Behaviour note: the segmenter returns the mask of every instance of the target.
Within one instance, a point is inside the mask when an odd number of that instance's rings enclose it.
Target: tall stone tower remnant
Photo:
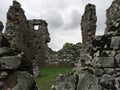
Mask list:
[[[96,31],[96,25],[97,19],[95,5],[91,4],[87,4],[89,5],[86,5],[84,14],[83,14],[81,22],[82,38],[82,43],[85,44],[85,43],[94,39]]]

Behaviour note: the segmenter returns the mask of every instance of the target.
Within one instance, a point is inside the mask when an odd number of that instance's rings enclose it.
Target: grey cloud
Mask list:
[[[48,9],[61,10],[65,10],[68,6],[68,1],[67,4],[65,0],[44,0],[45,2],[44,1],[44,6]]]
[[[64,23],[64,21],[61,14],[55,11],[51,11],[47,13],[45,14],[47,14],[46,19],[49,24],[50,29],[58,29],[62,27]]]
[[[0,0],[0,19],[4,24],[5,26],[6,18],[6,14],[11,3],[10,0],[5,0],[7,1],[3,0]]]
[[[72,13],[72,19],[71,17],[72,21],[72,22],[70,26],[71,26],[71,29],[76,29],[80,24],[80,13],[76,10],[74,10],[70,13]]]
[[[96,9],[97,13],[96,11],[97,15],[97,19],[98,17],[97,24],[97,30],[96,34],[99,35],[103,35],[106,27],[105,20],[106,22],[106,10],[109,8],[112,1],[109,1],[105,0],[107,1],[102,2],[104,1],[98,1],[100,2],[94,1],[92,2],[96,5]],[[104,3],[105,3],[105,4],[104,5]],[[101,7],[101,5],[102,5],[102,6]]]
[[[4,11],[3,13],[0,9],[0,14],[1,12],[0,17],[0,22],[1,20],[4,24],[6,20],[6,16],[5,18],[6,15]]]
[[[70,21],[71,22],[66,23],[66,25],[64,29],[67,30],[72,29],[73,30],[79,27],[80,25],[80,14],[78,10],[75,9],[71,11],[71,17],[69,17]]]
[[[98,15],[97,28],[97,32],[96,33],[100,35],[103,35],[105,30],[105,26],[106,28],[105,24],[106,18],[105,19],[105,14],[102,14],[102,12],[98,12],[99,15]]]

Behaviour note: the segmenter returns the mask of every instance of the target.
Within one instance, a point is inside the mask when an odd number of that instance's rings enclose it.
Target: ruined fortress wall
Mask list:
[[[49,33],[48,32],[47,25],[48,25],[46,21],[37,19],[32,19],[34,20],[28,20],[29,28],[30,31],[32,31],[33,38],[31,40],[31,44],[33,45],[30,46],[32,51],[31,50],[31,55],[33,55],[33,63],[34,61],[35,59],[35,63],[39,63],[40,66],[45,66],[46,63],[45,62],[47,58],[47,43],[50,42]],[[34,27],[37,26],[37,28]]]
[[[37,86],[32,73],[31,74],[32,68],[28,67],[33,65],[31,63],[31,62],[24,58],[25,54],[23,50],[24,50],[25,42],[24,34],[25,35],[27,34],[25,33],[28,29],[27,28],[26,17],[24,16],[24,12],[21,7],[21,6],[17,1],[13,1],[13,4],[10,8],[7,14],[7,22],[6,31],[3,36],[3,34],[2,31],[4,26],[3,25],[1,21],[0,22],[0,90],[38,90]]]
[[[13,5],[11,6],[10,7],[7,13],[7,19],[5,35],[6,37],[9,41],[11,45],[11,47],[17,48],[19,51],[23,51],[26,59],[30,61],[35,64],[36,63],[40,65],[38,66],[43,66],[45,65],[46,55],[47,53],[46,52],[47,44],[50,40],[46,21],[42,20],[36,20],[38,19],[31,20],[27,20],[23,10],[21,7],[21,6],[17,1],[13,1]],[[34,27],[35,25],[39,25],[39,26],[38,30],[35,30]]]
[[[119,7],[120,3],[120,0],[115,0],[111,3],[113,4],[107,9],[106,18],[106,27],[105,34],[111,34],[116,31],[115,29],[115,27],[113,27],[114,25],[116,20],[120,19],[120,5]],[[116,27],[118,24],[115,25]],[[116,32],[116,33],[117,33],[118,32]]]
[[[24,44],[25,44],[25,40],[24,38],[26,33],[27,35],[28,28],[26,16],[25,17],[24,13],[23,9],[22,9],[20,4],[18,2],[14,1],[13,0],[13,5],[11,6],[10,7],[7,13],[7,19],[6,26],[5,35],[6,37],[9,41],[11,45],[11,47],[18,48],[16,49],[23,50]]]
[[[92,41],[92,45],[91,50],[90,52],[82,53],[84,54],[83,57],[80,57],[80,65],[74,68],[73,71],[70,72],[64,75],[59,75],[61,76],[57,79],[56,86],[53,86],[51,90],[120,90],[120,32],[120,10],[120,0],[114,0],[111,5],[109,9],[108,7],[107,14],[106,13],[107,17],[106,23],[107,25],[105,34],[101,36],[95,36],[93,40]],[[88,28],[94,23],[92,22],[91,23],[89,26],[86,24],[85,24],[87,29]],[[89,20],[88,20],[84,22],[89,22]],[[88,4],[86,7],[91,5]],[[87,13],[86,11],[85,9],[85,13]],[[89,12],[88,10],[88,14],[90,14]],[[92,53],[92,57],[91,55],[90,53]],[[87,15],[86,17],[83,18],[87,18]],[[88,37],[86,38],[89,38],[89,34]],[[96,24],[92,25],[94,26]],[[94,37],[94,32],[93,35]],[[83,38],[84,40],[84,37]]]

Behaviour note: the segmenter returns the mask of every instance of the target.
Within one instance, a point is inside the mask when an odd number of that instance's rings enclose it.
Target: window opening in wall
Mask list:
[[[34,25],[34,30],[39,30],[39,25]]]

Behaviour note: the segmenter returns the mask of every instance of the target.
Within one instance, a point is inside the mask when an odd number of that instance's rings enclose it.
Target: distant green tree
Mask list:
[[[68,42],[64,44],[63,47],[64,50],[69,49],[75,44],[71,43],[68,43]]]

